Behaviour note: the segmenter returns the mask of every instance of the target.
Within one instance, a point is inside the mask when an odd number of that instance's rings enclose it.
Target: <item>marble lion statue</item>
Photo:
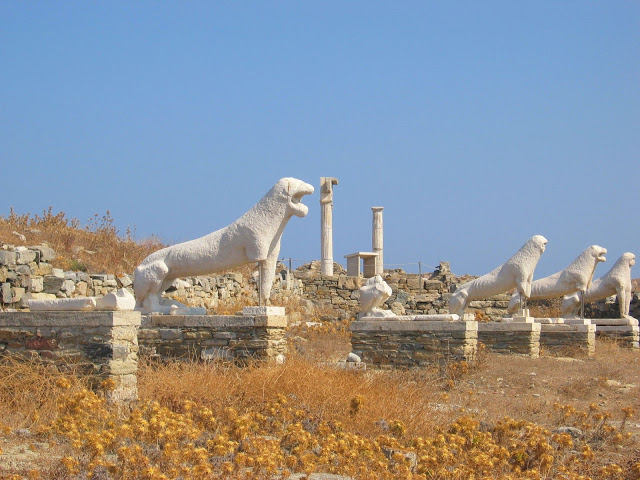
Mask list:
[[[381,306],[392,294],[392,288],[384,281],[380,275],[377,275],[368,279],[363,287],[359,289],[361,309],[360,317],[390,317],[395,315],[392,311],[382,309]]]
[[[514,288],[526,298],[530,295],[532,281],[535,268],[546,247],[547,239],[540,235],[535,235],[528,240],[507,262],[488,273],[480,277],[462,285],[451,295],[449,302],[449,309],[450,313],[462,316],[469,303],[473,300],[483,299],[506,292]]]
[[[631,267],[635,264],[635,254],[627,252],[620,257],[609,271],[601,277],[593,281],[591,285],[584,293],[584,303],[590,303],[617,294],[620,311],[620,318],[633,319],[629,314],[629,307],[632,297]],[[577,315],[581,302],[578,294],[575,293],[564,296],[562,304],[562,315],[566,318],[578,316]]]
[[[159,250],[146,257],[135,270],[134,289],[136,300],[136,309],[146,313],[154,312],[169,313],[171,309],[170,305],[161,303],[161,294],[179,277],[204,275],[234,268],[249,263],[258,262],[261,273],[261,300],[266,303],[269,299],[283,232],[291,216],[305,217],[309,208],[301,202],[303,196],[313,194],[314,187],[296,178],[283,178],[278,181],[255,206],[230,225],[205,236]]]
[[[606,249],[596,245],[592,245],[586,249],[569,265],[565,269],[550,276],[534,281],[531,286],[530,300],[537,300],[553,298],[580,291],[586,291],[591,284],[596,266],[600,262],[606,261]],[[512,313],[521,308],[522,297],[519,292],[515,292],[512,296],[508,308],[508,312]]]

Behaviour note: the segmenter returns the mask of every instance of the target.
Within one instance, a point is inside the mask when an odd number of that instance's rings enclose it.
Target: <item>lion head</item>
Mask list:
[[[597,245],[593,245],[589,247],[589,251],[590,255],[596,259],[596,262],[605,262],[606,260],[607,249],[599,246]]]
[[[635,265],[635,256],[633,253],[627,252],[623,254],[622,257],[629,267],[631,267]]]
[[[540,235],[534,235],[530,240],[531,244],[539,249],[540,253],[544,253],[546,248],[546,244],[548,243],[547,239],[544,236]]]
[[[274,187],[274,189],[287,204],[288,215],[294,215],[298,217],[303,217],[307,215],[308,211],[308,207],[300,202],[303,196],[313,194],[314,190],[313,186],[295,178],[287,177],[279,180]]]

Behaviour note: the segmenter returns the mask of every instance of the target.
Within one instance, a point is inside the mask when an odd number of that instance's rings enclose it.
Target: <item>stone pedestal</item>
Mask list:
[[[573,325],[569,324],[541,324],[540,345],[543,353],[569,355],[577,351],[591,357],[595,352],[595,339],[596,325],[591,325],[577,324]]]
[[[535,318],[530,316],[530,314],[529,309],[519,309],[513,316],[511,320],[514,323],[534,323],[535,319]]]
[[[552,323],[562,323],[570,325],[591,325],[592,323],[591,319],[585,318],[583,319],[579,318],[558,318],[556,319],[551,319],[553,320],[557,320],[557,322],[549,322]]]
[[[273,306],[244,306],[242,312],[242,316],[265,316],[263,315],[272,316],[285,316],[285,307]]]
[[[287,316],[266,314],[225,316],[215,315],[190,315],[186,316],[172,315],[151,315],[143,315],[142,324],[138,334],[141,350],[145,353],[154,353],[162,357],[195,360],[201,359],[208,360],[219,359],[242,363],[251,359],[274,360],[279,356],[287,353],[285,334],[288,325]],[[247,307],[267,312],[284,310],[284,307]]]
[[[637,319],[624,319],[592,319],[591,322],[596,325],[596,338],[606,338],[614,340],[622,347],[636,349],[640,348],[640,331]]]
[[[77,371],[92,376],[97,382],[109,378],[115,380],[116,388],[107,395],[111,401],[125,402],[137,399],[137,376],[138,346],[137,329],[141,323],[140,312],[126,311],[103,312],[57,311],[54,312],[22,312],[0,313],[0,355],[14,354],[34,358],[63,367],[73,364]]]
[[[518,354],[538,357],[540,352],[540,342],[541,324],[532,322],[490,322],[490,323],[478,323],[478,342],[482,343],[486,346],[488,350],[494,353],[509,354]]]
[[[362,258],[364,266],[363,273],[364,278],[370,278],[376,275],[377,264],[378,260],[378,254],[373,252],[358,252],[344,256],[347,260],[347,276],[360,276],[361,270],[360,262]]]
[[[352,341],[352,351],[370,366],[383,369],[398,368],[411,368],[453,361],[468,360],[474,359],[477,351],[478,322],[452,321],[393,320],[369,320],[365,318],[351,323]]]

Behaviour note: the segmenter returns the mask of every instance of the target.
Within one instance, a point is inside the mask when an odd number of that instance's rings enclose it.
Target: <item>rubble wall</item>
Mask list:
[[[52,266],[51,261],[55,259],[55,252],[47,246],[17,247],[4,245],[0,250],[0,308],[26,310],[28,299],[45,299],[100,296],[124,287],[133,293],[133,273],[112,274],[63,271]],[[364,283],[364,278],[347,276],[341,265],[334,264],[335,276],[320,276],[320,261],[314,261],[290,272],[280,265],[273,285],[272,298],[299,298],[320,308],[325,317],[352,318],[359,312],[359,289]],[[399,315],[448,314],[448,300],[451,293],[461,284],[474,278],[470,276],[459,277],[450,272],[448,263],[443,261],[435,272],[421,275],[407,273],[401,270],[386,270],[383,276],[394,292],[386,302],[386,307]],[[237,273],[184,278],[177,281],[164,295],[192,306],[204,307],[213,311],[222,303],[236,301],[240,304],[257,304],[256,272],[247,276]],[[510,295],[499,295],[484,300],[471,302],[467,311],[475,313],[478,319],[496,320],[506,315]],[[615,296],[586,306],[586,316],[596,318],[618,318],[619,311]],[[636,318],[640,318],[640,292],[633,295],[630,314]]]

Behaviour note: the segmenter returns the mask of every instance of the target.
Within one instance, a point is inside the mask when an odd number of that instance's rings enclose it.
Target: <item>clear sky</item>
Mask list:
[[[562,269],[586,247],[596,243],[609,249],[608,264],[597,268],[598,277],[626,250],[640,256],[640,2],[636,1],[342,1],[189,1],[5,1],[0,2],[0,212],[39,213],[50,206],[82,221],[109,209],[121,231],[135,225],[138,239],[154,234],[171,243],[195,238],[228,225],[258,201],[280,177],[293,176],[316,186],[316,193],[304,201],[310,208],[307,218],[293,218],[285,231],[281,256],[295,258],[294,266],[320,257],[319,177],[338,177],[334,198],[334,259],[344,264],[344,254],[371,249],[371,206],[384,206],[385,265],[450,261],[454,273],[483,274],[504,262],[533,234],[542,234],[550,241],[535,273],[538,278]]]

